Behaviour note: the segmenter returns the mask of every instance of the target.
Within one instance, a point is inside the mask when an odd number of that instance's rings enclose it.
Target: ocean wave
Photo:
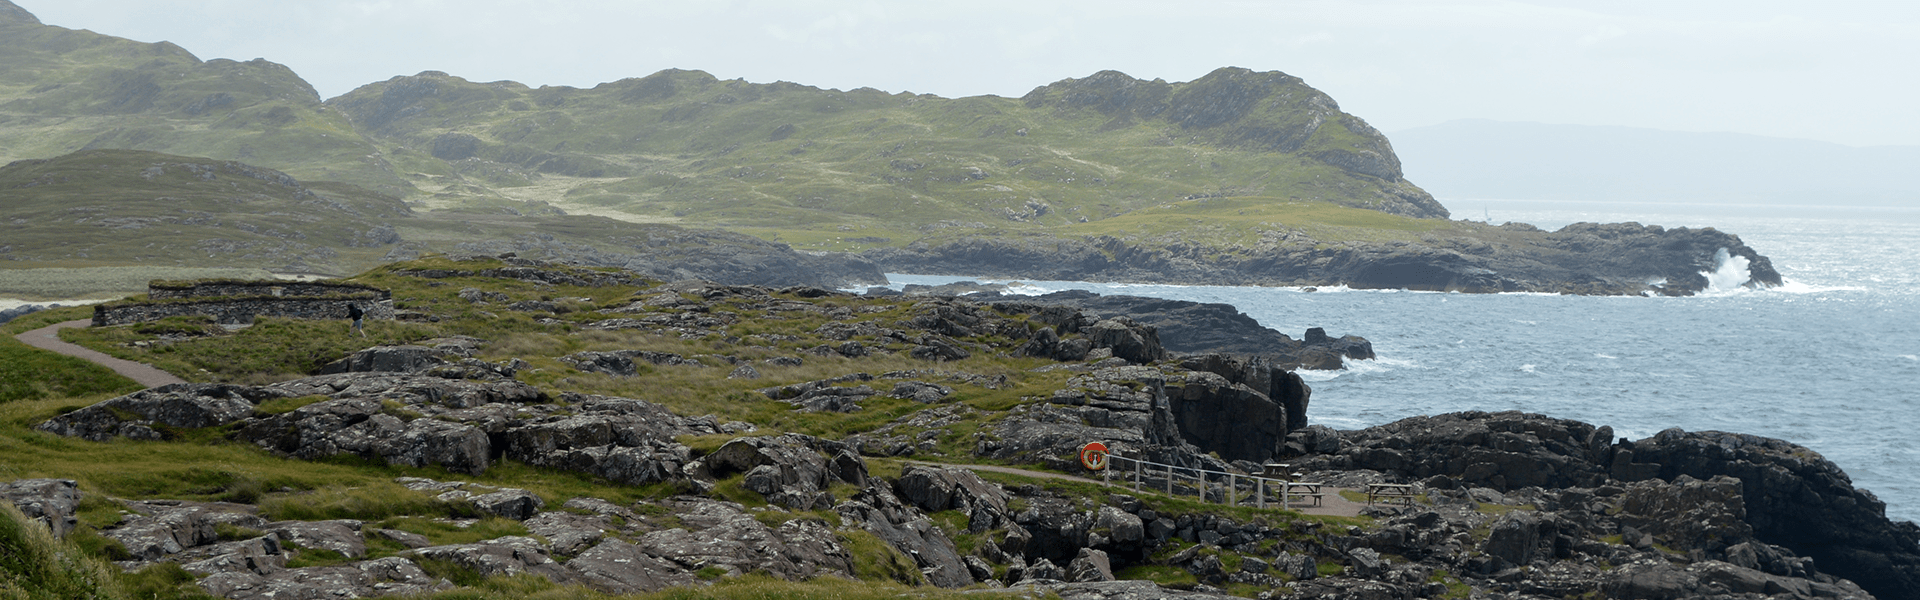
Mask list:
[[[1401,358],[1377,358],[1364,360],[1345,360],[1345,368],[1338,370],[1311,370],[1303,369],[1295,371],[1305,382],[1322,382],[1331,381],[1346,376],[1363,376],[1387,373],[1403,369],[1428,369],[1412,360]]]

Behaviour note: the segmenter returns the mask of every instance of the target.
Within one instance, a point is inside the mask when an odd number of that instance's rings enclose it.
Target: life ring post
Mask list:
[[[1104,443],[1095,441],[1084,445],[1079,452],[1079,460],[1082,466],[1090,471],[1105,471],[1109,465],[1110,451]]]

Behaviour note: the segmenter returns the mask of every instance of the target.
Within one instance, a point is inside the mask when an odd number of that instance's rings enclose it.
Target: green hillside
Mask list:
[[[1148,81],[1110,70],[1041,86],[1019,98],[934,96],[720,79],[701,71],[669,70],[583,89],[467,80],[435,70],[373,83],[325,102],[294,72],[268,61],[203,61],[169,43],[148,44],[48,25],[0,0],[0,160],[73,159],[16,168],[4,197],[20,230],[0,247],[0,268],[146,265],[257,268],[343,274],[430,252],[525,255],[638,270],[663,278],[706,277],[762,284],[860,285],[878,279],[881,269],[926,273],[1274,285],[1336,285],[1444,290],[1683,294],[1697,292],[1721,247],[1744,253],[1762,285],[1778,279],[1769,265],[1737,239],[1652,228],[1606,229],[1607,251],[1586,232],[1547,233],[1449,221],[1446,209],[1408,179],[1386,137],[1295,76],[1226,67],[1189,82]],[[147,175],[144,160],[246,172],[272,170],[290,185],[245,176],[216,183]],[[57,188],[33,189],[50,169],[100,169],[111,177],[67,177]],[[1079,248],[1082,269],[1049,264],[1048,248]],[[89,150],[144,150],[173,156],[134,160]],[[781,279],[802,271],[821,274],[805,281]],[[1686,282],[1653,290],[1648,281]]]
[[[286,66],[266,61],[201,60],[174,43],[142,43],[87,31],[45,25],[9,3],[0,13],[0,162],[53,157],[85,149],[133,149],[247,162],[282,170],[306,180],[341,180],[392,194],[409,193],[343,114],[325,108],[314,89]]]
[[[511,199],[546,201],[574,213],[604,214],[625,220],[725,226],[806,246],[845,249],[874,245],[899,245],[940,230],[1058,231],[1173,201],[1240,196],[1259,202],[1330,203],[1418,217],[1445,217],[1444,209],[1401,177],[1386,138],[1295,77],[1228,68],[1186,84],[1136,80],[1114,71],[1058,82],[1016,99],[987,96],[954,99],[871,90],[826,90],[788,83],[761,84],[720,80],[703,72],[671,70],[585,89],[471,82],[435,71],[370,85],[328,101],[379,143],[398,171],[442,206]]]
[[[810,250],[854,250],[969,235],[1067,236],[1150,233],[1213,246],[1256,237],[1267,224],[1313,221],[1336,206],[1416,218],[1445,217],[1447,211],[1404,177],[1385,137],[1294,76],[1226,67],[1192,82],[1147,81],[1110,71],[1039,87],[1020,99],[989,96],[961,98],[723,80],[699,71],[669,70],[585,89],[474,82],[434,71],[373,83],[325,102],[292,70],[268,61],[202,60],[170,42],[145,43],[50,25],[0,1],[0,160],[44,159],[95,149],[141,150],[243,163],[281,171],[312,187],[354,196],[342,184],[401,199],[423,214],[452,211],[451,221],[482,219],[523,233],[547,226],[534,221],[561,214],[596,216],[632,224],[673,224],[736,231]],[[1197,219],[1261,217],[1224,235],[1213,222],[1191,227],[1142,215],[1185,202],[1181,214]],[[90,257],[110,265],[145,259],[93,251],[83,258],[65,251],[54,263]],[[474,230],[406,237],[458,242],[485,241]],[[103,181],[98,197],[127,193],[118,181]]]
[[[14,228],[0,245],[0,261],[36,266],[97,267],[121,265],[250,267],[283,272],[335,272],[378,261],[400,238],[392,223],[412,216],[413,211],[400,200],[347,185],[306,185],[284,173],[230,161],[214,161],[132,150],[89,150],[52,159],[18,161],[0,169],[0,193],[7,201],[6,221]]]

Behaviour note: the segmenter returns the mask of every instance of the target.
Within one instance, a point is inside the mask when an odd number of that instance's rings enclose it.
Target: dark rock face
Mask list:
[[[1284,368],[1343,368],[1343,359],[1374,359],[1371,343],[1357,336],[1329,339],[1320,328],[1309,329],[1305,340],[1295,340],[1285,334],[1267,328],[1230,305],[1119,295],[1102,295],[1080,291],[1065,291],[1030,297],[1002,297],[986,300],[1006,313],[1029,314],[1067,331],[1083,330],[1088,314],[1095,319],[1121,317],[1155,330],[1161,344],[1168,352],[1184,354],[1220,353],[1259,356]],[[1036,348],[1025,353],[1035,356],[1049,355],[1057,345],[1035,339]],[[1079,310],[1082,314],[1047,314],[1042,307]]]
[[[1401,289],[1479,293],[1526,292],[1607,295],[1690,295],[1706,289],[1709,281],[1700,273],[1716,271],[1722,253],[1747,259],[1751,285],[1778,286],[1783,280],[1768,260],[1735,236],[1711,229],[1665,228],[1630,223],[1602,225],[1581,222],[1551,233],[1523,225],[1503,226],[1511,233],[1529,236],[1530,244],[1491,243],[1474,238],[1436,238],[1415,242],[1323,244],[1294,232],[1277,232],[1257,245],[1227,250],[1177,243],[1145,249],[1113,237],[1044,239],[963,238],[936,245],[920,243],[868,251],[862,255],[892,272],[1081,281],[1132,281],[1214,285],[1346,286],[1367,289]]]
[[[1367,469],[1406,479],[1497,490],[1562,489],[1561,502],[1591,504],[1601,490],[1618,497],[1601,503],[1617,514],[1617,526],[1630,545],[1658,543],[1690,548],[1745,572],[1698,565],[1682,570],[1654,564],[1617,573],[1609,593],[1640,594],[1644,597],[1690,597],[1718,579],[1739,578],[1738,586],[1769,585],[1753,574],[1790,577],[1808,568],[1785,552],[1805,555],[1824,572],[1851,580],[1878,598],[1912,599],[1920,588],[1920,524],[1888,521],[1882,503],[1869,492],[1853,488],[1844,471],[1806,448],[1776,439],[1740,434],[1668,430],[1644,440],[1613,442],[1610,428],[1516,412],[1490,413],[1471,412],[1408,419],[1378,427],[1340,434],[1337,453],[1306,456],[1293,462],[1305,469]]]
[[[1414,480],[1440,475],[1457,478],[1464,484],[1503,490],[1530,487],[1554,488],[1595,485],[1604,480],[1604,469],[1592,459],[1587,446],[1596,429],[1590,424],[1515,412],[1492,413],[1470,412],[1404,419],[1390,424],[1341,435],[1339,455],[1307,457],[1308,469],[1325,468],[1336,470],[1363,469],[1392,473]]]
[[[1190,372],[1177,379],[1169,379],[1165,388],[1168,406],[1183,438],[1206,450],[1217,452],[1224,460],[1264,462],[1274,456],[1288,434],[1289,415],[1285,407],[1243,384],[1234,383],[1219,375],[1207,372]]]
[[[1657,464],[1662,479],[1732,477],[1740,483],[1747,516],[1758,538],[1813,558],[1822,569],[1855,581],[1880,598],[1902,600],[1920,598],[1920,527],[1911,522],[1891,523],[1885,515],[1884,504],[1867,491],[1855,489],[1842,469],[1810,450],[1781,440],[1749,435],[1718,432],[1685,432],[1672,428],[1650,438],[1619,446],[1632,452],[1634,461]]]

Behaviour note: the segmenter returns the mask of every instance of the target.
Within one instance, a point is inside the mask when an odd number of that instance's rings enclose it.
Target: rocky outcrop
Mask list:
[[[1361,360],[1375,358],[1370,342],[1355,335],[1329,339],[1320,328],[1308,329],[1305,340],[1295,340],[1287,335],[1263,326],[1231,305],[1120,295],[1101,295],[1083,291],[1064,291],[1037,296],[1003,297],[985,300],[1010,312],[1033,313],[1037,310],[1027,305],[1048,305],[1074,308],[1094,318],[1123,317],[1156,330],[1161,344],[1170,352],[1184,354],[1220,353],[1259,356],[1284,368],[1342,369],[1344,359]]]
[[[1620,453],[1631,453],[1631,462],[1658,465],[1658,478],[1678,481],[1683,477],[1738,482],[1746,514],[1757,538],[1814,559],[1821,569],[1852,580],[1884,600],[1920,600],[1920,526],[1912,522],[1892,522],[1885,516],[1885,505],[1868,491],[1854,488],[1849,477],[1836,465],[1807,448],[1776,439],[1722,432],[1687,432],[1671,428],[1649,438],[1618,445]]]
[[[1180,242],[1149,246],[1108,236],[1084,238],[965,237],[936,244],[917,242],[904,247],[869,250],[863,255],[891,272],[1073,281],[1129,281],[1205,285],[1276,286],[1342,286],[1365,289],[1400,289],[1478,293],[1519,292],[1607,295],[1691,295],[1708,288],[1704,273],[1719,270],[1723,256],[1745,259],[1749,285],[1774,286],[1783,282],[1769,260],[1734,236],[1713,229],[1665,228],[1631,223],[1602,225],[1580,222],[1550,233],[1524,225],[1508,225],[1482,235],[1434,236],[1417,241],[1324,243],[1294,231],[1271,231],[1257,244],[1222,249],[1207,244]]]
[[[26,479],[0,483],[0,502],[10,502],[26,517],[44,524],[56,536],[63,537],[73,530],[77,522],[76,515],[81,497],[76,481],[61,479]]]
[[[1395,478],[1497,498],[1502,491],[1561,490],[1551,504],[1582,505],[1613,515],[1612,526],[1627,545],[1645,549],[1659,545],[1697,552],[1697,558],[1719,561],[1764,574],[1789,577],[1808,570],[1799,557],[1809,558],[1828,579],[1817,579],[1817,584],[1831,584],[1834,576],[1850,580],[1880,598],[1915,599],[1916,566],[1920,566],[1920,525],[1887,520],[1883,505],[1868,491],[1855,489],[1842,470],[1810,450],[1781,440],[1738,434],[1668,430],[1647,439],[1614,442],[1610,428],[1516,412],[1490,413],[1470,412],[1409,419],[1341,435],[1334,454],[1312,454],[1292,461],[1296,468],[1338,470],[1367,469]],[[1667,569],[1656,566],[1621,574],[1610,589],[1663,597],[1689,597],[1731,570]],[[1741,574],[1742,586],[1757,580]]]
[[[865,464],[843,444],[797,434],[773,437],[750,437],[734,439],[702,458],[693,467],[694,472],[702,477],[717,478],[745,472],[744,488],[765,495],[768,501],[798,510],[823,510],[833,506],[836,500],[826,490],[837,481],[864,486],[867,476]]]
[[[221,426],[246,418],[252,414],[254,404],[263,399],[282,396],[272,391],[245,386],[187,383],[166,385],[115,398],[58,416],[36,425],[36,430],[100,442],[116,437],[149,440],[165,439],[167,429],[188,429]]]

